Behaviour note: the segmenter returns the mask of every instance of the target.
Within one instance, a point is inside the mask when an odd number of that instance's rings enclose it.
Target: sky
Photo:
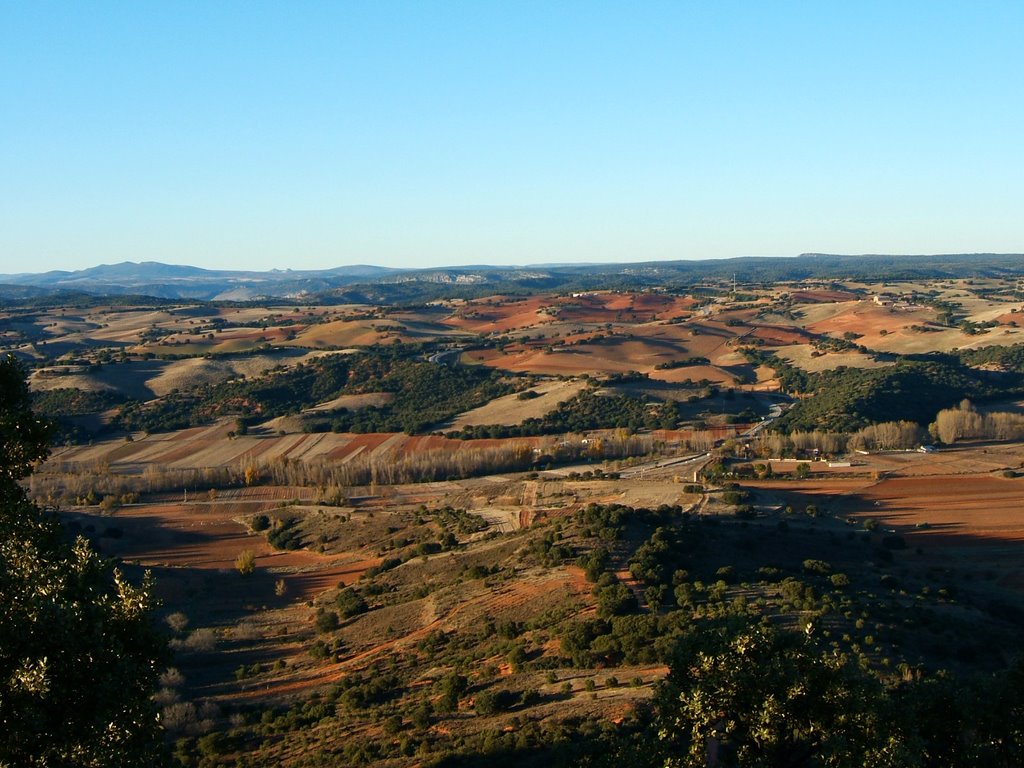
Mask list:
[[[399,267],[656,260],[836,253],[1024,252],[1024,2],[736,2],[463,1],[103,2],[0,1],[0,273],[73,269],[123,261],[152,261],[231,269],[318,269],[358,263]]]

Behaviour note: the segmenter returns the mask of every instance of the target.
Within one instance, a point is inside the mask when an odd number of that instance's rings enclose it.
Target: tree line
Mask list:
[[[784,391],[798,396],[796,404],[773,424],[773,428],[783,433],[818,430],[851,433],[870,425],[891,421],[894,414],[924,426],[934,421],[938,412],[954,406],[965,398],[980,402],[1024,394],[1024,345],[954,353],[898,356],[893,365],[869,369],[840,367],[833,370],[812,373],[802,370],[772,353],[754,349],[744,350],[750,361],[774,368]],[[998,362],[1004,369],[998,372],[978,368],[984,362]]]

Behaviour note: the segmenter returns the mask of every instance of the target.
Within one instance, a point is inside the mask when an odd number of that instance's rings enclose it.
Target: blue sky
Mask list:
[[[354,263],[403,266],[709,258],[822,251],[847,253],[1024,252],[1024,2],[955,2],[486,2],[10,2],[0,0],[0,272],[71,269],[126,260],[151,260],[223,268],[322,268]]]

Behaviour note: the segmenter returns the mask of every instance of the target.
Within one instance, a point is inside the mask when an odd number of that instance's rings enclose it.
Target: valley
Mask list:
[[[742,284],[710,280],[689,290],[542,292],[437,300],[422,305],[193,302],[6,305],[0,315],[4,348],[26,365],[37,411],[58,424],[57,445],[26,482],[29,495],[137,579],[150,571],[174,658],[157,695],[164,725],[183,765],[364,765],[581,764],[647,726],[679,644],[706,627],[762,620],[781,630],[812,633],[818,644],[892,685],[941,673],[985,677],[1006,668],[1024,621],[1021,495],[1024,479],[1024,356],[1017,331],[1024,303],[1014,279],[940,279],[907,281],[806,281]]]

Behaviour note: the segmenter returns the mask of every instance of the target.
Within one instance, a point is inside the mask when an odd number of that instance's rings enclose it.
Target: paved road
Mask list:
[[[770,406],[769,414],[762,421],[756,424],[741,435],[745,437],[753,437],[763,430],[771,423],[782,415],[784,407],[780,404],[774,404]]]
[[[650,472],[664,469],[681,467],[710,459],[710,451],[686,456],[655,460],[627,468],[620,471],[620,477],[624,479],[630,479],[641,477]]]
[[[441,351],[429,356],[428,361],[437,364],[457,364],[459,361],[459,357],[465,348],[460,347]]]

